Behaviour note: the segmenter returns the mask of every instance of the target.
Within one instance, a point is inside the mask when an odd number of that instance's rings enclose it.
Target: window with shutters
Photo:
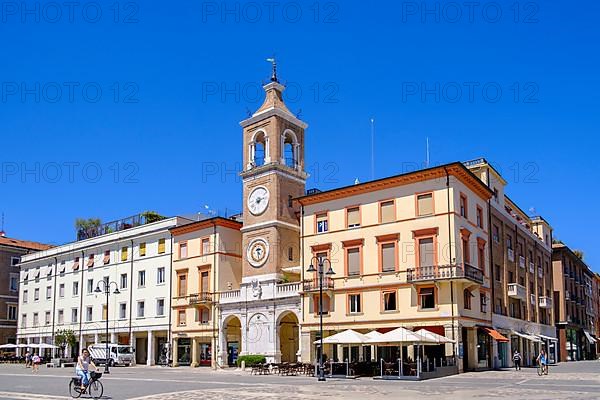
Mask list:
[[[385,291],[387,292],[383,292],[383,311],[397,311],[397,295],[396,291]]]
[[[328,232],[328,215],[327,213],[323,213],[321,214],[317,214],[316,217],[316,232],[319,233],[323,233]]]
[[[361,223],[360,218],[360,208],[358,207],[351,207],[353,208],[349,208],[346,210],[347,216],[346,214],[347,222],[347,228],[353,228],[360,227]]]
[[[433,193],[424,193],[417,195],[417,216],[426,216],[434,214]]]
[[[322,299],[322,314],[324,315],[328,315],[331,310],[331,303],[329,295],[325,294],[323,294]],[[314,314],[319,315],[319,295],[315,294],[314,296],[313,294],[313,308]]]
[[[434,243],[434,239],[435,238],[431,237],[418,238],[418,261],[419,267],[423,267],[432,266],[435,264]]]
[[[201,253],[202,255],[209,254],[210,252],[210,239],[208,238],[203,238],[201,242]]]
[[[206,271],[201,271],[200,276],[200,292],[203,293],[209,293],[209,271],[205,270]]]
[[[179,258],[182,259],[187,258],[187,242],[181,242],[179,245]]]
[[[380,223],[386,223],[393,222],[396,220],[395,213],[395,204],[394,200],[387,200],[389,201],[384,201],[380,203]]]
[[[187,274],[183,273],[182,274],[178,274],[178,296],[182,297],[187,295]]]
[[[380,243],[380,248],[381,272],[388,272],[395,271],[397,268],[396,245],[397,243],[393,242]]]
[[[165,240],[164,238],[160,238],[158,242],[158,253],[161,254],[165,253],[166,249],[166,245]]]
[[[483,229],[483,209],[479,206],[477,206],[477,225],[478,227]]]
[[[127,261],[128,257],[128,248],[126,247],[122,247],[121,252],[121,261]]]
[[[361,258],[361,251],[360,247],[352,247],[350,248],[346,248],[346,256],[347,276],[356,276],[360,275],[361,271],[360,265],[361,263],[360,256]]]
[[[143,257],[144,256],[146,256],[146,244],[147,243],[143,242],[139,244],[139,255]]]
[[[186,311],[184,310],[179,310],[178,313],[178,325],[181,326],[185,326],[186,324]]]
[[[104,253],[103,262],[104,265],[109,264],[110,260],[110,250],[106,250]]]
[[[468,206],[467,199],[466,195],[465,195],[461,193],[460,196],[460,215],[465,218],[468,218]]]
[[[348,309],[350,314],[357,314],[362,313],[361,294],[349,294],[348,297]]]

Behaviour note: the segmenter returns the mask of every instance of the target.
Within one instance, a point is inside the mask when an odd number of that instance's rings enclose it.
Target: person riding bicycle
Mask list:
[[[542,348],[536,360],[541,367],[542,371],[542,373],[547,373],[547,367],[548,369],[547,362],[547,356],[545,350]]]
[[[81,389],[85,391],[85,389],[89,383],[90,377],[89,370],[89,366],[92,366],[93,370],[97,370],[97,368],[91,359],[90,354],[87,348],[84,348],[81,353],[81,354],[78,358],[76,369],[76,373],[81,379]]]

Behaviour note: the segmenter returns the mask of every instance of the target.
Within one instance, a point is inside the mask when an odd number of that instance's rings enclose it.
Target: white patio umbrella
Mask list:
[[[380,336],[367,340],[367,343],[371,343],[379,345],[395,346],[412,345],[428,345],[437,344],[433,339],[427,338],[419,333],[411,331],[403,327],[399,327]],[[420,351],[417,351],[417,376],[420,376]],[[403,362],[399,362],[399,373],[401,377],[403,374]],[[382,367],[382,377],[383,375],[383,365]]]
[[[402,327],[400,327],[379,336],[369,339],[365,342],[369,343],[383,345],[413,344],[437,344],[434,339],[427,338],[420,334],[416,332],[414,332]]]
[[[37,348],[42,349],[57,349],[60,347],[50,344],[42,343],[38,345],[37,344]]]
[[[349,329],[333,335],[323,338],[323,344],[365,344],[368,339],[366,336],[351,329]],[[320,344],[320,340],[317,340],[313,343]]]
[[[373,339],[381,337],[383,334],[375,330],[369,332],[364,335],[365,336],[369,339]]]
[[[436,343],[430,343],[433,344],[438,344],[455,343],[455,341],[446,337],[429,331],[425,329],[421,329],[417,331],[417,333],[426,338],[430,339]]]

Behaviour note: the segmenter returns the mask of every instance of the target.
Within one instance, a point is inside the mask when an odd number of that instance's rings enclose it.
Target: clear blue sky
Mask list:
[[[308,187],[330,188],[370,179],[370,117],[376,120],[376,178],[402,172],[425,160],[425,138],[429,136],[432,164],[486,156],[509,180],[508,194],[526,211],[532,207],[552,223],[556,236],[573,248],[584,250],[588,263],[599,271],[600,257],[594,238],[600,222],[593,205],[600,192],[596,183],[599,112],[598,2],[520,2],[483,2],[472,10],[452,2],[279,1],[271,8],[268,2],[199,1],[118,3],[118,14],[112,0],[59,9],[51,2],[28,2],[29,12],[18,3],[0,10],[1,77],[0,130],[2,137],[0,188],[0,209],[5,215],[8,236],[53,243],[73,241],[75,217],[97,217],[108,221],[150,209],[168,215],[199,211],[204,208],[241,210],[241,183],[234,173],[241,164],[241,129],[237,123],[261,104],[257,87],[270,76],[266,57],[277,55],[281,80],[289,85],[288,106],[308,123],[306,156],[311,176]]]

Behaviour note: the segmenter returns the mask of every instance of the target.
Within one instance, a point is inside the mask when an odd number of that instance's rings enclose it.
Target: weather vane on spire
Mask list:
[[[273,82],[278,82],[277,75],[277,66],[275,57],[274,56],[270,58],[265,59],[272,64],[272,75],[270,79]]]

